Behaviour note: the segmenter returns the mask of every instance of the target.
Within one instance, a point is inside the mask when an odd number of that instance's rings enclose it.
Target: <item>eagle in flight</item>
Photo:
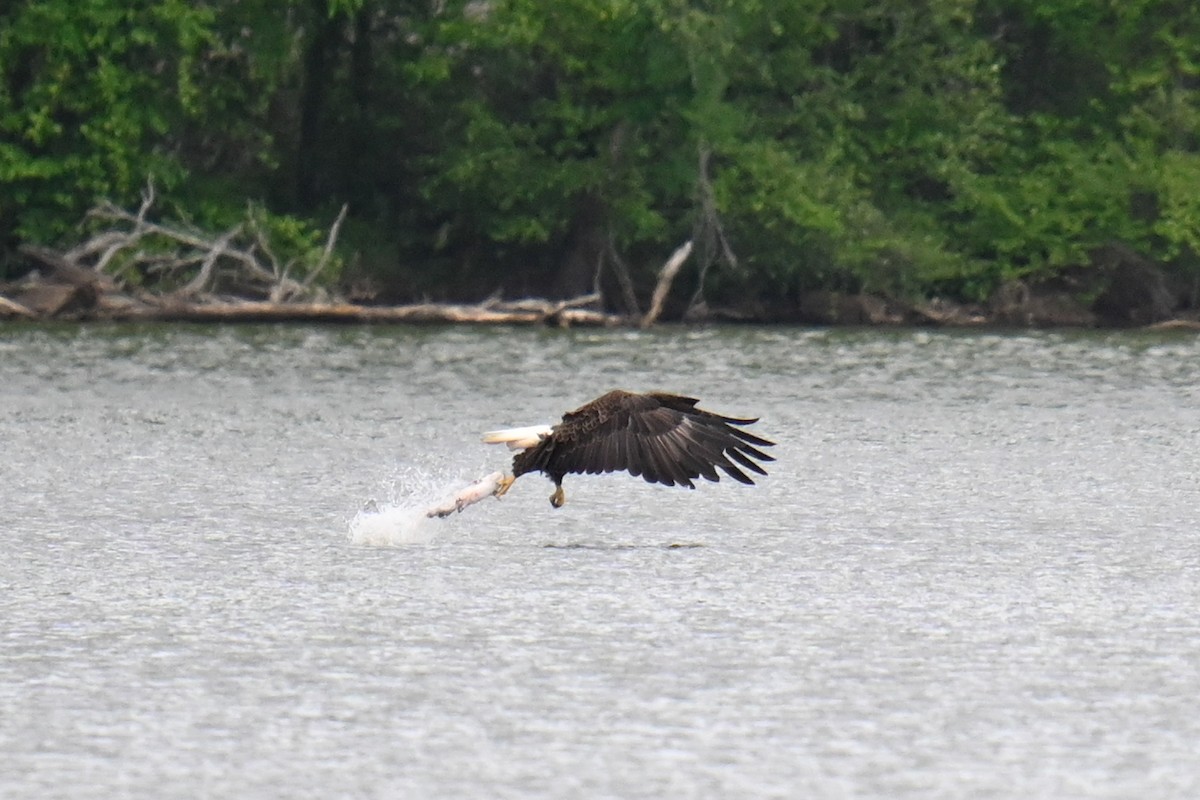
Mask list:
[[[664,393],[637,394],[616,389],[563,416],[561,423],[491,431],[482,436],[485,443],[506,443],[511,450],[521,450],[514,456],[512,474],[501,478],[495,496],[503,495],[518,477],[531,472],[543,472],[556,484],[550,501],[556,509],[566,503],[562,483],[566,474],[583,473],[595,474],[624,471],[650,482],[694,488],[693,480],[702,477],[713,482],[719,481],[718,468],[742,484],[755,483],[746,471],[762,475],[768,474],[758,462],[769,462],[775,459],[758,448],[775,444],[741,428],[758,420],[726,417],[697,408],[697,399]]]

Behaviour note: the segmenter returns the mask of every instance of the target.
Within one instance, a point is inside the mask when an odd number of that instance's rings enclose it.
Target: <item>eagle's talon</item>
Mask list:
[[[565,493],[561,485],[558,485],[554,493],[549,498],[551,503],[554,508],[561,508],[565,503]]]
[[[494,497],[499,498],[506,494],[516,479],[516,477],[511,475],[507,475],[500,478],[496,488],[493,492]]]

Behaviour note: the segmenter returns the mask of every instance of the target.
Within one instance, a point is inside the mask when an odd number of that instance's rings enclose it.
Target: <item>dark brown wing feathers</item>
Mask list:
[[[696,408],[697,399],[661,393],[637,394],[616,390],[568,414],[539,445],[516,455],[513,466],[515,475],[542,470],[558,483],[565,474],[625,471],[653,483],[694,487],[694,479],[719,480],[718,469],[739,482],[752,485],[753,481],[743,470],[759,475],[768,474],[759,463],[775,460],[760,449],[774,444],[742,428],[758,420],[722,416]]]

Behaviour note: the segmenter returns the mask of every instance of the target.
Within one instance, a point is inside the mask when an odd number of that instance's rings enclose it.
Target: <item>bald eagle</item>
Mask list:
[[[566,474],[626,471],[649,482],[694,488],[693,479],[719,480],[717,468],[744,485],[755,483],[743,469],[761,475],[768,474],[758,462],[769,462],[775,459],[758,448],[775,444],[740,428],[758,420],[726,417],[697,408],[698,399],[663,393],[642,394],[614,390],[564,415],[560,423],[486,432],[482,440],[487,443],[506,443],[511,450],[522,450],[514,456],[512,475],[502,477],[495,495],[503,495],[517,478],[529,472],[544,472],[557,487],[549,500],[556,509],[566,502],[561,482]]]

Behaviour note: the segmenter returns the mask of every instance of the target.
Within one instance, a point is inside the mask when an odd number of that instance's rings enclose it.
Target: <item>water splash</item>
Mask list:
[[[460,476],[433,475],[427,472],[409,468],[393,481],[387,491],[389,500],[381,502],[371,498],[354,516],[349,523],[348,538],[355,544],[381,546],[430,543],[435,540],[445,524],[429,517],[429,512],[439,504],[443,505],[462,495],[465,482]]]
[[[371,503],[356,514],[349,524],[349,539],[355,544],[380,546],[430,543],[437,537],[436,521],[427,517],[422,503],[400,505]]]
[[[437,474],[412,466],[400,467],[385,481],[380,493],[385,499],[370,498],[349,522],[348,538],[355,544],[380,546],[429,543],[437,537],[438,531],[434,520],[430,520],[422,513],[429,501],[444,494],[447,486],[455,481],[454,477],[445,473]]]

